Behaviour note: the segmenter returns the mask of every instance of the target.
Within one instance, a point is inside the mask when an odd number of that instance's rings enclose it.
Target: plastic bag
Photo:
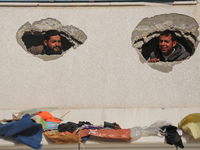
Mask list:
[[[151,136],[157,136],[159,135],[159,131],[160,127],[168,125],[172,124],[171,123],[164,121],[158,121],[148,127],[140,127],[138,126],[131,128],[131,135],[132,141],[138,140],[140,137]]]

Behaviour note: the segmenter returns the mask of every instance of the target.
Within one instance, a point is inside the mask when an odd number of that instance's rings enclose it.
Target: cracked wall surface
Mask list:
[[[42,19],[38,21],[36,21],[31,24],[27,22],[18,29],[16,36],[17,41],[20,46],[25,50],[45,60],[49,60],[61,57],[63,55],[59,56],[46,56],[38,55],[43,49],[43,36],[47,30],[56,30],[60,32],[61,33],[62,43],[62,48],[65,52],[66,51],[72,47],[74,48],[74,49],[85,42],[87,38],[86,34],[81,30],[78,28],[72,25],[67,25],[65,26],[61,24],[61,22],[56,19],[52,18],[48,18],[46,19]]]
[[[149,18],[144,18],[136,27],[132,33],[132,39],[131,37],[133,47],[137,49],[136,50],[139,55],[140,60],[142,63],[146,62],[148,61],[146,61],[150,54],[158,43],[158,38],[161,32],[168,29],[174,31],[180,43],[183,44],[187,51],[192,55],[194,54],[199,42],[197,38],[199,34],[198,30],[199,26],[195,19],[192,18],[192,17],[181,14],[172,13],[170,14],[163,14],[159,15]],[[168,62],[169,63],[163,62],[159,62],[152,64],[153,63],[148,63],[151,67],[158,70],[163,72],[167,72],[171,71],[173,66],[181,62],[172,62],[174,63]]]

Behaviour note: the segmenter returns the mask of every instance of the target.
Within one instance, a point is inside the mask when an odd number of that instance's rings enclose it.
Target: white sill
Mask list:
[[[174,150],[176,149],[174,145],[169,145],[165,143],[161,144],[111,144],[113,143],[106,144],[105,143],[101,144],[85,145],[84,144],[84,149],[87,150],[92,150],[96,149],[101,150],[138,150],[162,150]],[[78,145],[75,143],[71,144],[61,144],[43,145],[42,150],[78,150]],[[33,149],[25,145],[14,145],[12,146],[6,146],[0,147],[1,149],[6,150],[31,150]],[[183,146],[185,146],[185,149],[190,150],[195,150],[199,149],[199,144],[187,144]],[[81,150],[83,150],[83,148],[81,145]]]
[[[167,2],[132,2],[75,2],[57,3],[52,2],[44,3],[39,3],[29,2],[31,3],[25,2],[0,2],[0,7],[82,7],[89,6],[91,7],[96,6],[94,7],[103,6],[147,6],[164,5],[194,5],[198,4],[197,0],[193,1],[185,1]]]

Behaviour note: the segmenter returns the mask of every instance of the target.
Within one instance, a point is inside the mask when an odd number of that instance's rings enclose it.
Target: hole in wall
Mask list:
[[[30,52],[32,54],[37,55],[41,54],[42,56],[42,51],[44,48],[44,35],[33,35],[29,32],[30,33],[25,33],[22,38],[22,40],[24,43],[28,52]],[[61,34],[61,48],[63,51],[64,52],[70,49],[70,48],[74,46],[74,44],[72,43],[64,37],[62,36],[62,32]]]
[[[156,38],[153,38],[148,42],[144,44],[143,43],[142,49],[142,53],[141,51],[143,58],[144,56],[145,60],[149,60],[147,59],[151,56],[150,55],[158,45],[159,37],[154,37]],[[189,54],[190,52],[190,56],[192,56],[193,55],[195,51],[194,46],[190,41],[188,41],[184,38],[177,37],[177,42],[184,46],[184,47]]]
[[[159,15],[149,18],[144,18],[137,26],[132,33],[132,38],[131,38],[133,46],[136,50],[139,56],[139,58],[142,63],[148,63],[148,65],[154,69],[164,72],[167,72],[172,71],[173,66],[176,64],[182,63],[177,61],[171,62],[164,62],[150,63],[147,61],[150,55],[155,49],[158,45],[160,33],[166,30],[170,30],[174,32],[175,33],[177,38],[177,42],[184,46],[187,52],[190,53],[190,57],[192,57],[195,53],[196,48],[198,45],[199,41],[197,40],[199,35],[199,34],[198,30],[199,26],[195,19],[189,16],[184,15],[180,14],[173,13],[169,14],[163,14]]]
[[[27,52],[45,60],[49,60],[56,59],[62,56],[65,52],[71,48],[72,48],[76,49],[77,47],[85,42],[87,38],[86,34],[81,30],[78,28],[71,25],[67,25],[65,26],[61,24],[61,22],[53,18],[46,18],[48,19],[43,19],[39,21],[36,21],[31,24],[28,22],[21,26],[19,30],[17,31],[16,38],[19,45]],[[57,54],[53,53],[43,53],[45,48],[45,44],[44,43],[45,39],[44,37],[47,31],[49,31],[50,30],[55,30],[59,32],[59,37],[61,40],[61,53]]]

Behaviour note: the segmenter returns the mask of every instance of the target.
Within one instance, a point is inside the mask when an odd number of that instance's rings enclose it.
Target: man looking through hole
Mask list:
[[[61,46],[61,39],[60,32],[59,32],[56,30],[50,30],[46,31],[46,32],[44,36],[44,48],[41,53],[43,56],[44,54],[51,55],[58,55],[62,54],[63,50],[61,48],[62,44]]]
[[[181,61],[189,58],[190,57],[190,53],[188,53],[184,47],[179,43],[177,43],[176,36],[174,32],[169,30],[166,30],[162,32],[159,37],[159,43],[155,50],[151,53],[149,59],[147,60],[151,63],[154,62],[165,61],[163,62],[169,61],[167,62],[177,61]]]

